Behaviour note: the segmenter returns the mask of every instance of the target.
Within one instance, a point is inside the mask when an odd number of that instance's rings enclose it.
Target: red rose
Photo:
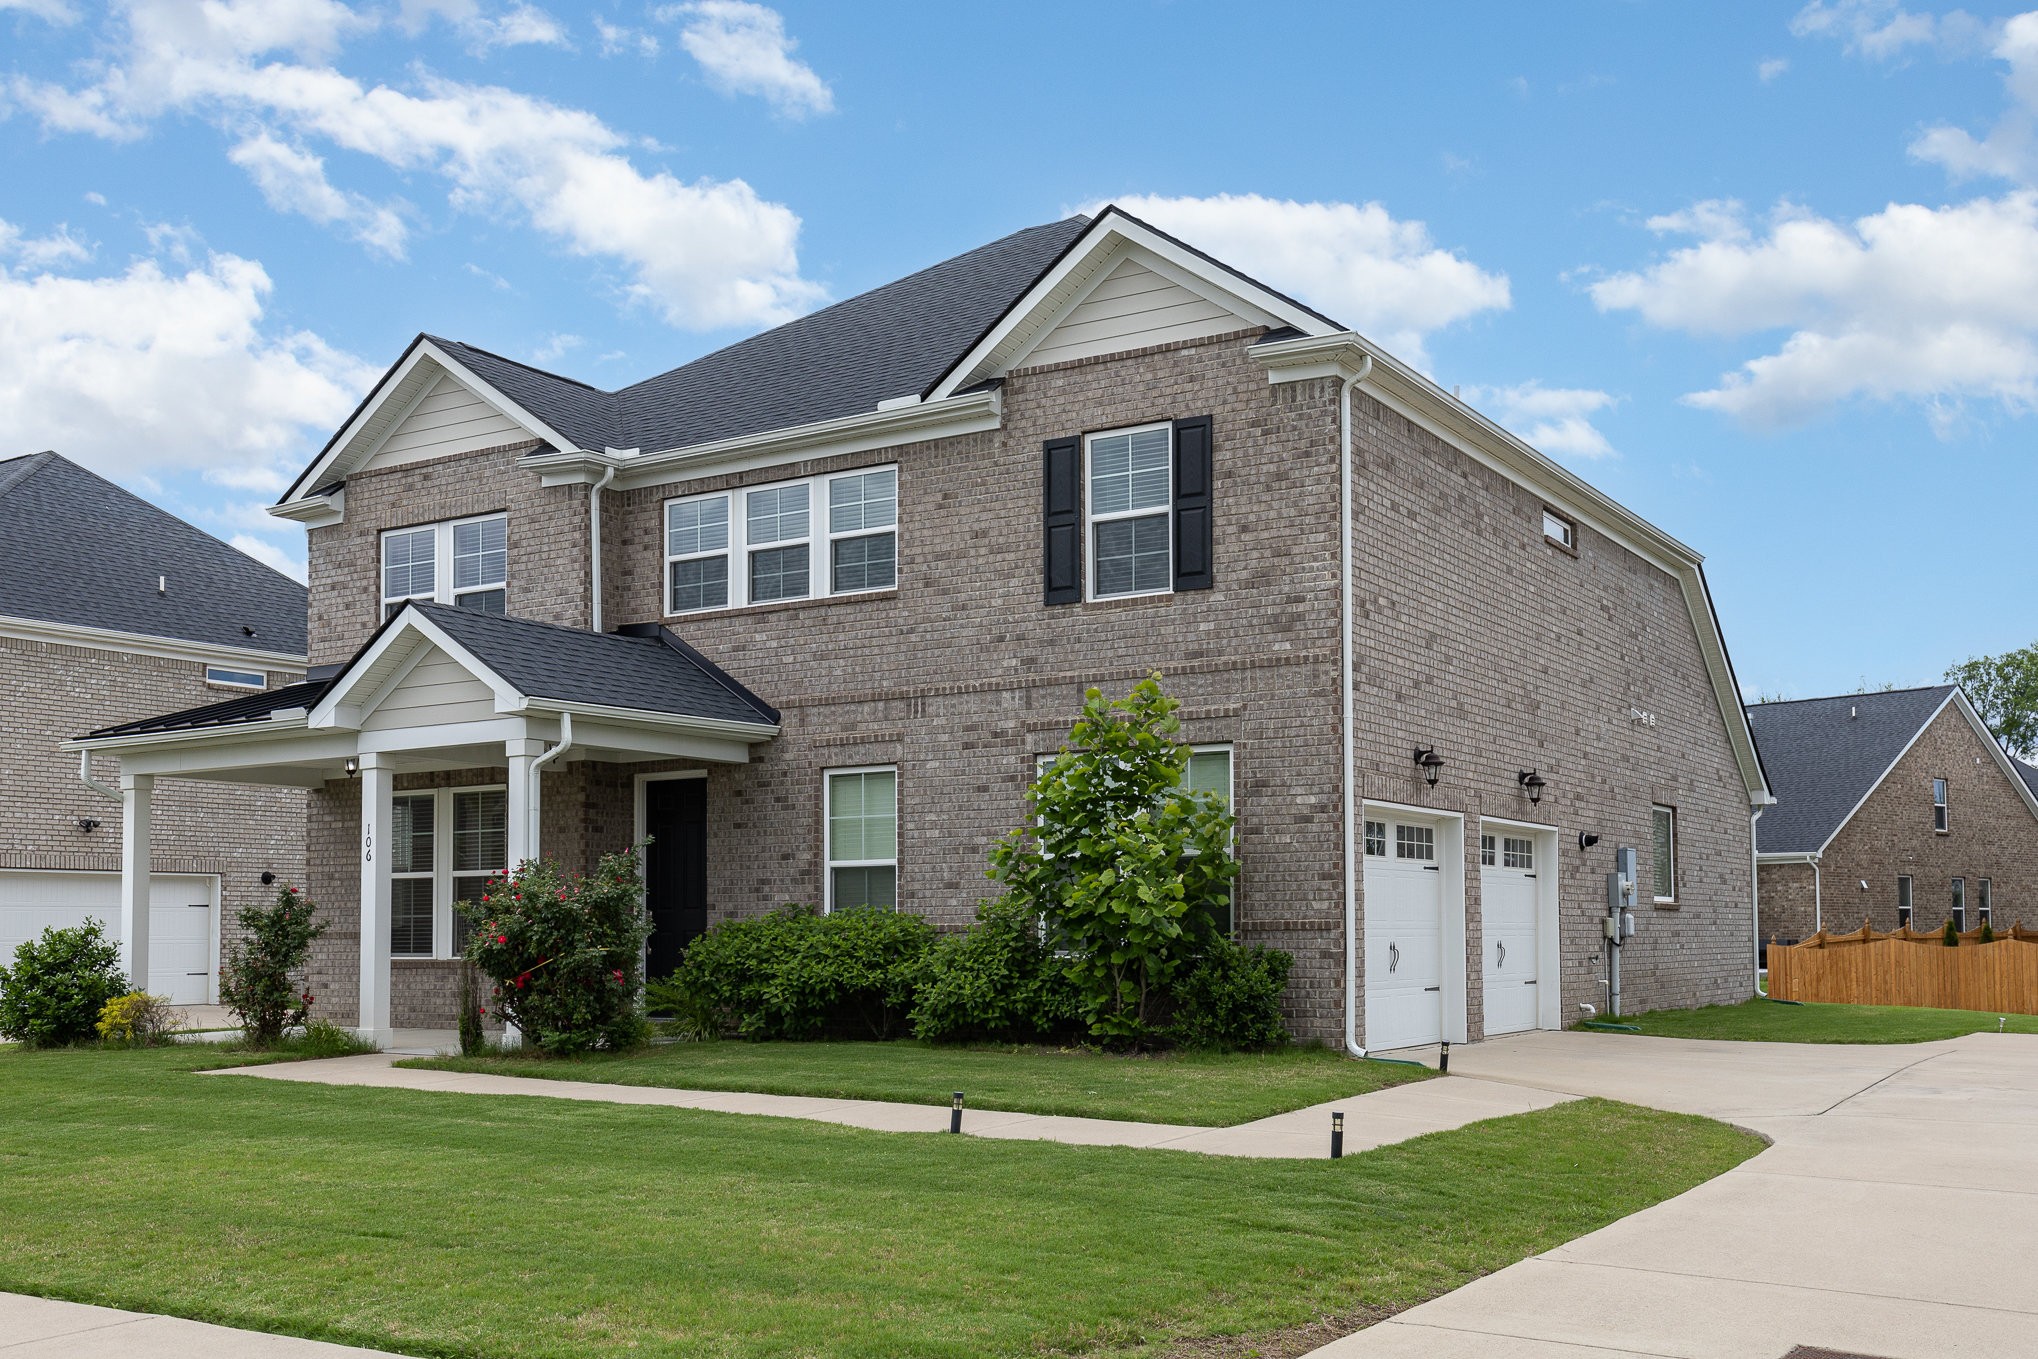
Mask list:
[[[499,945],[506,945],[507,941],[506,935],[498,934],[496,938],[496,943]]]

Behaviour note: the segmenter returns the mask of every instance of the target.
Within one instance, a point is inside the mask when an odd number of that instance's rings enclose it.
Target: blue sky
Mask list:
[[[2038,16],[1857,2],[1713,6],[1621,0],[1530,6],[1091,4],[1004,6],[428,2],[0,0],[0,456],[54,446],[261,555],[302,568],[300,531],[260,512],[414,333],[430,329],[612,387],[1021,227],[1114,199],[1370,334],[1702,552],[1745,689],[1793,696],[1934,680],[1949,663],[2038,638],[2029,530],[2038,349]]]

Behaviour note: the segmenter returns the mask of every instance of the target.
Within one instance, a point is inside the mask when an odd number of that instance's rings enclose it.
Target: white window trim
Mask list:
[[[898,853],[903,829],[901,787],[897,764],[874,764],[870,765],[826,768],[822,772],[823,795],[822,828],[824,880],[823,914],[832,914],[834,908],[834,870],[838,868],[890,867],[894,870],[895,896],[901,896]],[[889,772],[894,778],[894,855],[891,859],[839,860],[833,859],[832,826],[832,787],[835,776]],[[902,909],[902,903],[894,902],[894,909]]]
[[[1653,857],[1653,822],[1656,812],[1667,813],[1669,820],[1669,878],[1671,893],[1666,896],[1653,894],[1653,875],[1658,865],[1652,864],[1652,899],[1655,904],[1673,904],[1677,903],[1679,836],[1677,808],[1664,804],[1651,804],[1652,830],[1651,840]]]
[[[1915,921],[1915,891],[1914,880],[1911,875],[1897,875],[1897,907],[1899,916],[1898,927],[1910,927]]]
[[[1975,916],[1977,927],[1983,924],[1988,924],[1992,927],[1993,904],[1992,897],[1992,877],[1981,877],[1976,880]]]
[[[1933,829],[1935,834],[1948,834],[1950,830],[1950,779],[1935,777],[1932,781],[1933,805]]]
[[[1237,756],[1234,742],[1214,742],[1190,745],[1191,755],[1225,753],[1227,778],[1224,791],[1225,809],[1233,816],[1233,824],[1227,842],[1227,848],[1234,862],[1240,863],[1237,844],[1238,807],[1236,795],[1237,775]],[[1241,871],[1230,883],[1230,929],[1225,937],[1236,939],[1239,927]]]
[[[462,793],[507,791],[507,784],[496,783],[451,788],[399,790],[393,795],[399,798],[429,796],[433,799],[433,868],[429,875],[433,884],[432,952],[425,954],[402,954],[391,951],[391,959],[409,961],[441,961],[458,959],[461,955],[452,951],[455,897],[453,884],[456,877],[469,877],[506,870],[507,863],[499,868],[456,873],[453,867],[453,803],[455,795]],[[392,878],[415,879],[425,874],[392,872]]]
[[[1950,878],[1949,907],[1949,917],[1953,919],[1957,932],[1965,933],[1967,927],[1968,896],[1967,889],[1967,880],[1963,875]]]
[[[219,665],[206,665],[204,673],[204,681],[208,686],[245,690],[264,690],[268,688],[268,675],[266,671]],[[239,678],[229,678],[229,676],[254,676],[256,682],[248,683]]]
[[[1083,548],[1086,602],[1156,597],[1174,593],[1175,545],[1173,541],[1174,474],[1174,428],[1171,422],[1162,421],[1098,431],[1083,436],[1082,493],[1084,512],[1084,533]],[[1167,462],[1168,494],[1162,506],[1099,514],[1092,507],[1092,449],[1094,440],[1141,434],[1153,430],[1165,430],[1169,437]],[[1163,518],[1167,532],[1169,565],[1167,586],[1159,589],[1100,595],[1097,588],[1096,524],[1151,517],[1157,514]]]
[[[848,598],[896,591],[902,515],[899,509],[902,493],[896,462],[860,467],[809,477],[738,486],[718,491],[668,498],[661,506],[662,609],[667,618],[824,599]],[[754,545],[759,550],[806,544],[808,551],[808,594],[753,603],[750,597],[750,584],[747,497],[753,493],[799,486],[808,486],[808,536]],[[830,524],[830,486],[835,480],[888,471],[894,473],[894,520],[891,527],[834,532]],[[894,536],[894,584],[855,590],[834,591],[832,548],[840,540],[875,536],[888,531]],[[721,550],[677,554],[670,553],[670,515],[673,506],[719,499],[728,502],[728,544]],[[728,562],[728,592],[726,604],[681,610],[673,608],[671,568],[675,562],[703,560],[720,556]]]
[[[1564,551],[1575,554],[1578,550],[1578,530],[1575,520],[1545,505],[1542,510],[1542,531],[1545,542]],[[1549,532],[1552,521],[1564,528],[1563,535],[1554,535]]]
[[[467,595],[503,590],[507,605],[508,565],[507,512],[496,512],[431,523],[417,524],[384,530],[378,537],[377,580],[383,618],[387,617],[392,607],[413,599],[455,606]],[[505,531],[505,568],[503,580],[456,590],[454,584],[453,544],[455,527],[493,520],[503,520]],[[431,594],[387,595],[387,571],[386,544],[390,538],[425,530],[434,530],[434,587]]]

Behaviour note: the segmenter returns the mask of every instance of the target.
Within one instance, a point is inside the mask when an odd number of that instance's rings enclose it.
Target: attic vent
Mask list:
[[[1850,720],[1854,719],[1858,717],[1858,708],[1850,704]]]
[[[167,594],[167,577],[164,575],[159,575],[158,584],[158,592],[159,596],[163,596]]]

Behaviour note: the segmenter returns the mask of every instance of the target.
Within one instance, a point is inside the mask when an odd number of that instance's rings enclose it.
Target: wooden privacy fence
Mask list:
[[[1982,944],[1979,929],[1961,934],[1959,947],[1945,946],[1942,932],[1903,929],[1883,934],[1864,924],[1861,930],[1839,936],[1823,931],[1792,947],[1772,943],[1769,949],[1768,995],[1772,998],[1815,1002],[1941,1008],[2038,1015],[2038,934],[2016,925]]]

